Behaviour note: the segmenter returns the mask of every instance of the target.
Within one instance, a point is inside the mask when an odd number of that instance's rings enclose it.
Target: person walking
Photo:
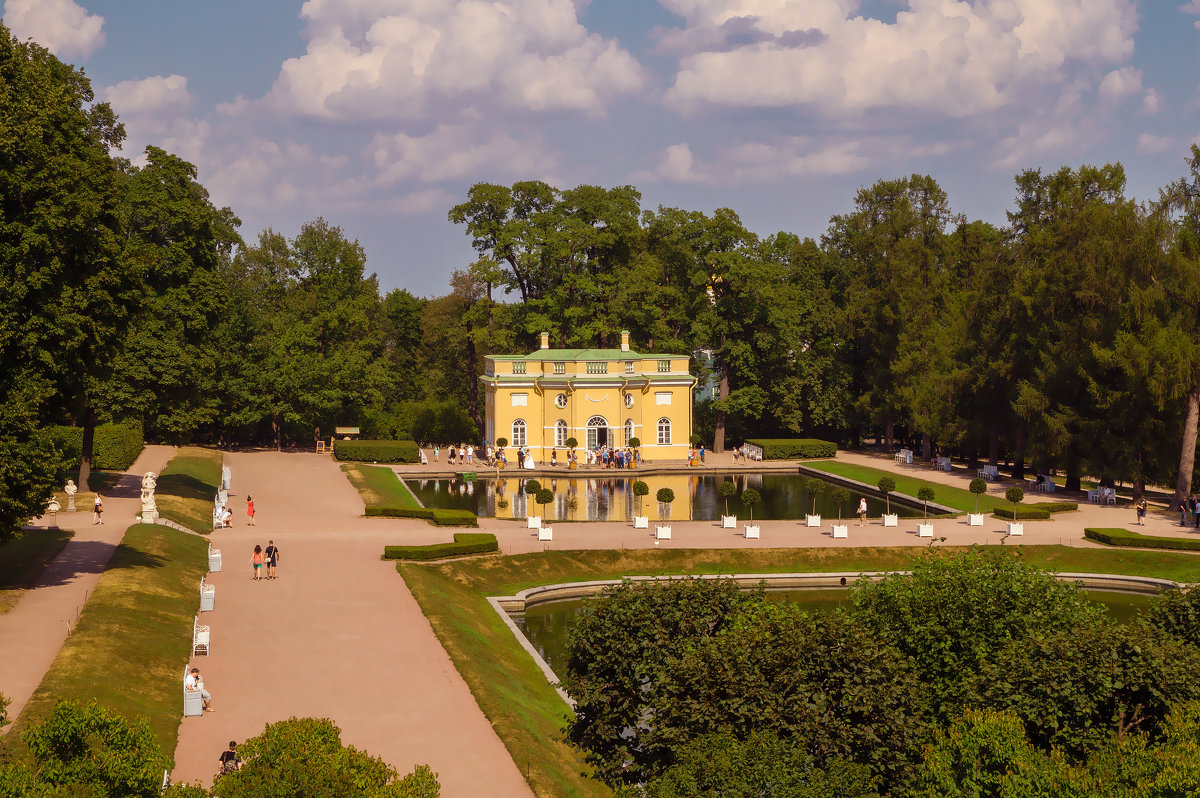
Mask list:
[[[439,461],[440,448],[438,444],[435,444],[434,449],[434,461],[437,462]]]
[[[1192,508],[1193,510],[1193,519],[1195,528],[1200,528],[1200,495],[1193,498]]]
[[[103,524],[102,516],[103,512],[103,503],[100,495],[97,493],[94,498],[93,519],[93,525]]]
[[[861,497],[858,509],[858,514],[860,518],[860,526],[865,526],[867,521],[867,501],[865,497]]]
[[[276,579],[276,567],[278,563],[279,555],[279,549],[274,545],[273,540],[269,540],[268,545],[264,553],[265,557],[265,562],[267,570],[267,579]]]
[[[248,526],[255,526],[255,508],[252,496],[248,494],[247,497],[247,508]]]
[[[1137,525],[1144,525],[1144,520],[1146,513],[1146,501],[1144,497],[1139,498],[1135,505],[1137,521]]]
[[[256,544],[253,551],[251,562],[253,569],[253,580],[259,580],[262,567],[264,563],[264,557],[261,546]]]
[[[242,763],[239,756],[236,751],[236,741],[231,740],[229,743],[229,748],[220,755],[219,759],[217,776],[214,782],[222,776],[231,774],[237,772],[240,768]]]

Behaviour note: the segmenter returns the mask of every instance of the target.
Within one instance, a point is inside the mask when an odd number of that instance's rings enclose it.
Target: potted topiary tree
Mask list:
[[[542,487],[537,479],[528,479],[523,483],[522,490],[529,498],[527,501],[536,501],[536,494]],[[527,513],[527,528],[532,529],[540,528],[541,524],[541,519],[534,513]]]
[[[575,451],[578,445],[577,439],[573,437],[569,437],[566,441],[566,445],[569,451],[568,454],[568,469],[577,469],[577,459]]]
[[[641,497],[646,496],[649,491],[648,484],[639,480],[634,482],[631,487],[634,495],[636,503],[634,519],[634,524],[635,528],[648,529],[648,516],[640,515],[641,507]]]
[[[923,502],[924,508],[924,523],[918,524],[918,537],[933,537],[933,525],[928,522],[928,502],[935,498],[935,493],[932,487],[926,486],[922,486],[917,493],[917,498]]]
[[[497,448],[494,459],[497,470],[505,467],[504,458],[504,449],[508,444],[508,439],[504,437],[497,437],[496,442]]]
[[[695,451],[699,446],[701,442],[701,436],[694,432],[690,437],[690,444],[693,450],[689,462],[689,466],[699,466],[699,461],[698,455]]]
[[[804,490],[808,493],[811,498],[811,504],[812,512],[806,515],[806,525],[810,528],[819,528],[821,525],[821,517],[817,512],[816,506],[818,498],[825,491],[825,482],[818,478],[809,478],[804,481]]]
[[[543,520],[538,529],[538,541],[553,541],[553,536],[552,527],[545,524],[544,519],[547,505],[555,501],[555,492],[545,488],[539,488],[533,495],[537,503],[542,506],[542,511]]]
[[[731,529],[736,529],[737,519],[735,515],[730,515],[728,509],[728,500],[737,494],[737,488],[733,481],[727,479],[718,485],[717,490],[718,494],[724,499],[725,507],[725,513],[722,517],[722,528]]]
[[[627,468],[635,469],[640,458],[640,449],[641,443],[639,437],[630,437],[628,444],[633,452],[633,457],[627,465]]]
[[[968,522],[969,526],[977,526],[982,527],[984,522],[984,516],[979,511],[979,497],[987,491],[987,481],[977,477],[969,482],[969,491],[976,495],[975,512],[968,514]]]
[[[890,513],[890,493],[895,491],[896,485],[895,480],[889,476],[884,476],[879,479],[877,483],[877,487],[884,496],[886,509],[882,517],[883,526],[888,527],[898,527],[898,515]]]
[[[660,505],[660,515],[663,520],[669,519],[670,511],[670,504],[675,500],[675,495],[672,489],[668,488],[660,488],[656,494],[656,498]],[[657,540],[667,539],[671,539],[671,527],[668,525],[657,525],[655,536]]]
[[[760,530],[759,526],[753,524],[753,506],[761,501],[761,496],[758,491],[752,488],[749,488],[741,493],[741,502],[747,507],[750,518],[750,523],[745,526],[745,537],[748,539],[760,539]]]
[[[850,495],[849,491],[841,487],[835,487],[831,492],[831,500],[838,508],[838,524],[831,525],[831,531],[834,538],[848,538],[848,526],[841,523],[842,519],[842,509],[845,503],[850,500]]]
[[[1013,504],[1012,521],[1007,523],[1007,534],[1015,536],[1023,536],[1023,524],[1017,520],[1018,516],[1018,504],[1024,499],[1024,492],[1022,488],[1015,486],[1008,488],[1005,495],[1006,500]]]

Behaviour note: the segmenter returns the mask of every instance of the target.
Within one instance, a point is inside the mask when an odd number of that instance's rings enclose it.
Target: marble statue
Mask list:
[[[156,474],[153,472],[148,472],[143,476],[141,489],[142,517],[143,523],[153,523],[157,520],[158,514],[154,493],[156,486]]]
[[[64,491],[68,498],[68,504],[67,511],[72,512],[76,511],[75,503],[75,496],[78,489],[72,478],[68,479],[64,489]]]

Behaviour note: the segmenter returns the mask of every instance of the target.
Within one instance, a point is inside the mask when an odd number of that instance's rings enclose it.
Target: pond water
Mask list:
[[[512,615],[514,621],[556,674],[562,674],[566,664],[566,643],[568,634],[585,603],[593,599],[580,599],[543,604],[532,607],[525,613]],[[794,602],[807,611],[826,611],[842,605],[848,601],[850,591],[841,589],[766,591],[767,600]],[[1112,617],[1121,622],[1127,622],[1156,601],[1157,596],[1097,590],[1090,590],[1085,592],[1088,598],[1107,607]]]
[[[763,498],[753,509],[753,518],[761,520],[801,519],[813,509],[813,497],[802,488],[807,477],[794,473],[741,473],[702,475],[676,474],[615,476],[610,473],[560,477],[538,477],[539,484],[555,493],[555,502],[539,506],[523,491],[524,477],[483,478],[469,482],[458,479],[409,479],[403,480],[425,507],[468,510],[481,517],[522,519],[530,515],[543,515],[547,520],[594,521],[620,520],[631,521],[640,502],[632,493],[632,483],[639,479],[646,482],[650,493],[640,499],[641,513],[653,520],[716,520],[725,512],[725,501],[717,492],[718,484],[732,478],[739,493],[728,501],[729,512],[744,520],[752,514],[740,501],[741,491],[753,487]],[[834,485],[825,481],[825,490],[816,497],[816,511],[827,521],[838,519],[839,509],[829,497]],[[920,517],[922,511],[891,501],[891,511],[903,517]],[[867,495],[869,516],[878,517],[886,508],[883,500]],[[670,505],[660,505],[655,499],[659,488],[671,488],[676,498]],[[841,508],[842,518],[852,518],[861,495],[852,493],[852,498]]]

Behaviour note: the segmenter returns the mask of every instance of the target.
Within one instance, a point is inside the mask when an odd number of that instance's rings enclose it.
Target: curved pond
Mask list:
[[[513,613],[511,617],[534,647],[557,674],[566,664],[566,643],[568,634],[584,604],[591,599],[578,599],[531,606],[525,613]],[[849,599],[849,591],[844,589],[821,590],[766,591],[767,600],[794,602],[807,611],[823,611],[839,607]],[[1155,595],[1125,593],[1113,591],[1087,590],[1087,598],[1107,607],[1110,614],[1119,621],[1127,622],[1158,599]]]
[[[569,476],[565,471],[562,477],[538,477],[539,483],[555,493],[554,503],[539,506],[522,490],[525,477],[488,478],[471,481],[444,479],[404,479],[405,483],[425,507],[469,510],[478,516],[519,519],[539,514],[552,521],[631,521],[635,514],[643,514],[654,520],[717,520],[725,511],[725,501],[717,492],[717,485],[730,478],[738,486],[738,495],[728,501],[728,511],[742,519],[750,518],[750,510],[739,501],[741,491],[753,487],[763,498],[753,509],[753,518],[763,520],[801,519],[813,509],[813,498],[803,487],[806,478],[797,473],[662,474],[618,476],[612,472]],[[825,519],[838,519],[839,509],[829,497],[834,485],[825,481],[825,490],[816,497],[816,511]],[[641,513],[635,513],[640,501],[633,494],[631,484],[639,478],[647,483],[649,494],[640,498]],[[886,508],[883,500],[867,495],[869,515],[877,518]],[[903,517],[920,517],[922,511],[891,502],[891,511]],[[661,488],[671,488],[676,498],[671,505],[661,505],[654,499]],[[843,519],[852,517],[860,497],[855,493],[841,510]]]

